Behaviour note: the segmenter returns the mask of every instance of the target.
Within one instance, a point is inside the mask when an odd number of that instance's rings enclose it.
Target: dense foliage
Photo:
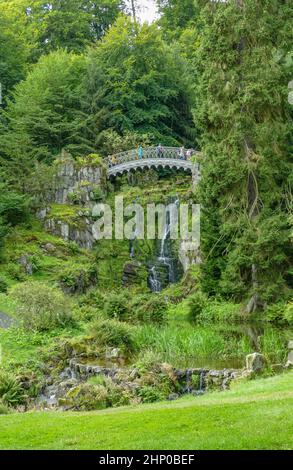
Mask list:
[[[287,20],[292,14],[292,2],[246,0],[221,4],[202,1],[200,22],[202,31],[197,57],[198,76],[196,114],[201,130],[201,146],[203,153],[200,198],[203,207],[202,220],[204,289],[210,293],[220,292],[224,295],[238,299],[249,298],[248,311],[252,311],[264,304],[284,295],[290,258],[289,203],[291,199],[292,168],[289,163],[292,123],[288,101],[288,83],[292,74],[292,62],[289,55],[292,33]]]
[[[125,3],[119,0],[75,1],[0,0],[0,79],[2,86],[2,101],[0,117],[0,237],[1,243],[11,228],[26,220],[27,195],[35,208],[44,188],[50,187],[52,163],[57,156],[69,154],[82,162],[87,154],[98,154],[103,158],[110,154],[144,145],[169,145],[201,148],[201,183],[192,198],[202,204],[202,264],[199,282],[192,280],[193,286],[200,286],[190,302],[191,317],[199,317],[209,297],[214,296],[246,305],[248,312],[266,308],[268,304],[286,301],[290,294],[290,262],[292,255],[292,170],[289,158],[292,151],[292,108],[288,102],[288,84],[292,78],[292,29],[289,25],[293,7],[289,1],[232,0],[228,2],[212,2],[205,0],[156,0],[161,17],[152,25],[142,25],[129,16]],[[162,322],[165,317],[165,304],[160,300],[149,302],[142,297],[133,322],[149,318]],[[73,285],[79,276],[74,265],[54,279],[77,295]],[[119,295],[109,299],[110,316],[117,318],[130,315]],[[14,272],[12,279],[21,281],[20,267],[7,262],[8,272]],[[90,277],[84,290],[97,282]],[[107,258],[99,263],[113,269]],[[101,200],[105,194],[97,192],[95,200]],[[2,290],[7,291],[6,279],[2,280]],[[180,189],[175,184],[172,193]]]

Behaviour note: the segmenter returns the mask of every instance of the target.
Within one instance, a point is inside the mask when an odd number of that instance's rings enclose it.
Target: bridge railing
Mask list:
[[[163,145],[160,149],[157,147],[151,147],[143,148],[142,155],[139,155],[139,149],[134,149],[109,156],[104,160],[109,168],[117,165],[136,160],[143,159],[177,159],[179,160],[186,159],[187,151],[185,149],[185,157],[183,157],[179,147],[163,147]],[[193,155],[197,152],[193,151]]]

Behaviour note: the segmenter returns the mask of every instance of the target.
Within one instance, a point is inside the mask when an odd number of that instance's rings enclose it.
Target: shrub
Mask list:
[[[16,312],[21,320],[25,328],[38,331],[49,330],[59,326],[63,326],[72,320],[71,311],[71,306],[69,301],[60,290],[44,283],[34,282],[27,282],[17,286],[11,291],[17,303],[17,308]]]
[[[199,316],[202,312],[206,305],[208,300],[206,295],[200,291],[198,291],[189,297],[188,304],[189,313],[188,315],[190,320],[193,321],[197,321]]]
[[[97,280],[97,271],[95,266],[90,266],[86,267],[82,266],[73,266],[63,271],[59,278],[59,282],[62,289],[65,293],[70,294],[80,294],[85,293],[88,289],[96,284]]]
[[[135,366],[141,373],[144,373],[151,370],[155,368],[158,363],[159,365],[162,361],[162,356],[158,353],[154,351],[150,350],[144,350],[142,351],[141,351],[137,359]]]
[[[13,279],[21,282],[25,280],[26,278],[26,276],[23,267],[19,264],[9,263],[7,266],[6,270],[9,276]]]
[[[95,289],[92,289],[78,298],[78,304],[81,306],[88,306],[95,307],[99,309],[103,308],[105,302],[103,294],[99,290]]]
[[[18,405],[23,403],[25,399],[25,396],[19,380],[11,375],[3,371],[0,374],[0,398],[3,404],[8,406],[15,407]]]
[[[138,395],[144,403],[153,403],[157,401],[161,401],[165,399],[164,393],[163,393],[158,389],[155,387],[146,385],[139,388],[137,393]]]
[[[94,187],[92,191],[92,200],[96,202],[99,202],[103,200],[104,198],[104,193],[100,187]]]
[[[10,411],[7,405],[4,404],[2,400],[0,400],[0,415],[4,415],[9,413]]]
[[[293,302],[288,302],[286,306],[285,305],[284,316],[285,320],[290,324],[293,324]]]
[[[285,308],[285,304],[281,302],[279,303],[273,304],[267,307],[266,311],[265,312],[265,316],[268,321],[273,323],[284,322],[285,320],[284,316]]]
[[[130,391],[126,390],[121,386],[113,382],[114,381],[110,378],[106,378],[105,381],[105,385],[107,389],[107,406],[112,407],[114,407],[125,406],[129,404],[131,399],[131,395]]]
[[[8,289],[8,285],[6,280],[1,275],[0,278],[0,293],[6,293]]]
[[[154,296],[148,297],[142,296],[136,300],[132,305],[132,309],[135,315],[139,321],[149,321],[161,323],[165,322],[167,311],[167,305],[165,301],[162,297],[158,296]]]
[[[281,302],[268,306],[265,312],[266,319],[270,322],[280,323],[281,322],[286,322],[290,324],[293,323],[293,302],[289,302],[286,304]]]
[[[198,318],[198,321],[207,322],[230,322],[232,323],[236,321],[241,319],[241,305],[230,302],[215,300],[209,300],[204,307]]]
[[[119,348],[125,352],[132,352],[136,349],[135,332],[135,328],[131,326],[126,323],[120,322],[116,320],[99,320],[91,324],[90,328],[90,332],[95,340],[99,346],[103,348],[108,347]]]
[[[129,299],[126,293],[111,293],[105,303],[104,307],[104,311],[106,315],[110,318],[114,318],[119,320],[123,320],[127,319],[129,312],[129,308],[128,303]]]
[[[104,312],[96,308],[89,305],[85,305],[78,307],[74,308],[73,312],[73,316],[74,320],[79,321],[91,321],[100,318],[105,318],[105,316]]]
[[[103,374],[99,375],[98,375],[90,377],[86,382],[92,385],[103,385],[104,387],[106,378]]]
[[[85,410],[87,411],[105,409],[107,406],[107,388],[103,385],[92,385],[89,383],[82,383],[68,392],[66,396],[66,402],[80,410]]]

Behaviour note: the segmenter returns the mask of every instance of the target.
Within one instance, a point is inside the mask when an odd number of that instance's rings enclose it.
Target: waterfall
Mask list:
[[[150,287],[152,291],[152,292],[157,293],[161,292],[162,288],[162,285],[160,281],[159,276],[156,270],[156,266],[152,266],[150,269],[150,274],[149,279]]]
[[[171,283],[175,283],[179,280],[181,273],[180,264],[172,252],[172,241],[170,236],[171,232],[171,221],[170,212],[167,212],[167,219],[164,228],[164,232],[157,250],[157,255],[149,264],[149,286],[152,291],[157,293],[160,292]],[[173,204],[179,205],[179,200],[172,201]]]

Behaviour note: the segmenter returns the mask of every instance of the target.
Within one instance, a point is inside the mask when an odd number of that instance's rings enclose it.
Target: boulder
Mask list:
[[[123,286],[126,287],[130,287],[132,286],[145,284],[147,281],[147,271],[145,267],[142,263],[135,261],[131,261],[133,262],[128,262],[124,265],[122,278]]]
[[[168,397],[169,402],[170,401],[174,401],[178,399],[179,399],[179,394],[175,393],[171,393]]]
[[[266,364],[266,360],[264,356],[262,354],[258,353],[254,353],[246,356],[246,368],[248,371],[259,372],[264,369],[264,368]]]
[[[51,243],[47,243],[43,245],[42,244],[41,248],[48,253],[54,253],[56,251],[56,247]]]
[[[22,255],[18,261],[19,264],[23,267],[26,274],[31,276],[33,273],[33,266],[30,260],[28,255],[24,254],[25,255]]]
[[[116,359],[120,357],[121,357],[122,354],[120,349],[118,348],[113,348],[106,351],[106,359]]]

